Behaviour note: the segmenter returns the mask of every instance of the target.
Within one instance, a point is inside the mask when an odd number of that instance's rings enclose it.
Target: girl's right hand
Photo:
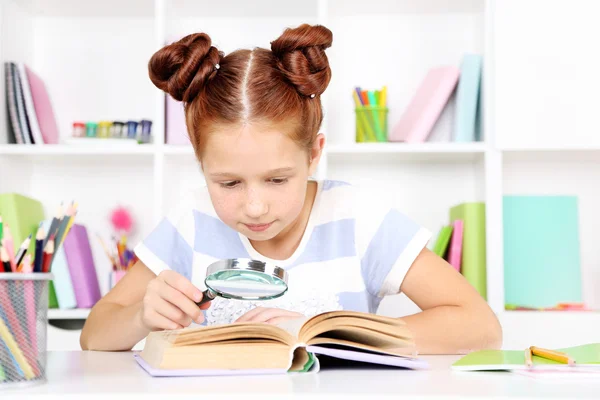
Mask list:
[[[151,331],[170,329],[178,329],[189,326],[192,321],[201,324],[204,320],[203,310],[210,308],[210,301],[199,307],[195,304],[202,299],[202,292],[191,283],[190,281],[180,274],[172,270],[164,270],[155,279],[151,280],[147,286],[140,311],[142,324]]]

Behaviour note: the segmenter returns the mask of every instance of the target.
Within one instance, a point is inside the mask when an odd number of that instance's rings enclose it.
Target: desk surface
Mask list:
[[[450,366],[459,356],[423,356],[431,365],[431,370],[417,371],[386,368],[358,369],[354,368],[323,370],[316,374],[300,374],[259,376],[152,378],[135,362],[131,352],[49,352],[47,364],[47,382],[26,388],[11,388],[0,391],[0,399],[54,398],[64,400],[70,398],[96,398],[105,400],[113,395],[126,395],[128,399],[168,399],[175,395],[177,399],[197,398],[212,394],[215,399],[235,398],[252,399],[316,398],[339,399],[381,397],[412,399],[526,399],[537,398],[552,399],[597,398],[600,391],[600,381],[570,382],[546,382],[506,372],[467,372],[451,371]]]

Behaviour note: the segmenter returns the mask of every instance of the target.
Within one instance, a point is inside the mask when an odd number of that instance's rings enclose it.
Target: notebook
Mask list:
[[[36,144],[57,144],[59,141],[59,132],[51,102],[43,80],[33,71],[27,65],[20,63],[19,68],[23,77],[24,87],[24,94],[30,111],[31,119],[37,122],[37,128],[32,131],[33,132]]]
[[[401,319],[352,311],[333,311],[320,314],[310,318],[299,318],[276,325],[261,323],[239,323],[196,327],[173,330],[151,332],[146,338],[143,350],[134,356],[139,365],[152,376],[195,376],[257,374],[282,374],[290,372],[318,372],[320,368],[319,357],[328,357],[353,363],[368,363],[410,369],[425,369],[429,367],[427,362],[417,358],[413,335]]]
[[[452,365],[452,369],[466,371],[517,370],[527,370],[531,369],[525,364],[525,354],[524,350],[482,350],[468,354],[457,361]],[[555,350],[565,353],[574,358],[577,367],[574,367],[551,360],[536,356],[532,357],[533,365],[533,369],[568,371],[574,368],[584,368],[582,369],[597,368],[600,370],[600,343],[591,343],[578,346],[556,349]]]
[[[480,140],[480,117],[477,115],[480,111],[481,94],[480,92],[482,65],[482,56],[478,54],[466,54],[463,58],[460,69],[460,76],[457,88],[453,138],[454,142],[471,142]]]
[[[515,305],[536,308],[554,307],[557,303],[581,303],[583,298],[582,287],[578,200],[576,196],[558,196],[554,195],[536,196],[529,195],[525,196],[505,195],[503,199],[504,255],[504,275],[505,303]]]
[[[465,278],[478,292],[483,298],[487,300],[486,248],[486,215],[485,203],[481,202],[467,202],[455,206],[450,209],[450,221],[463,220],[463,232],[461,256],[461,273]]]
[[[453,228],[452,237],[451,237],[447,255],[447,260],[459,273],[461,270],[462,247],[463,235],[463,228],[464,224],[462,220],[458,219],[453,221]]]
[[[425,142],[438,119],[442,111],[447,104],[456,86],[460,73],[459,69],[454,66],[444,66],[431,69],[426,75],[400,119],[394,127],[389,137],[389,141],[413,143],[418,142]]]

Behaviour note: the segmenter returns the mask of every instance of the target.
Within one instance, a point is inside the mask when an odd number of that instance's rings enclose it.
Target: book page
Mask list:
[[[301,329],[305,323],[308,319],[308,317],[300,317],[298,318],[284,321],[276,325],[277,326],[283,329],[289,333],[295,338],[299,338]]]

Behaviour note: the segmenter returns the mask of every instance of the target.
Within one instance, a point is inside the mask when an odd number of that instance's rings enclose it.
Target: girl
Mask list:
[[[211,39],[204,33],[192,34],[155,52],[149,63],[149,74],[153,84],[184,104],[188,132],[206,180],[206,187],[190,192],[135,249],[140,261],[92,310],[81,334],[81,348],[93,350],[129,350],[151,331],[187,327],[194,324],[231,323],[245,321],[276,323],[292,318],[309,317],[327,310],[345,309],[374,313],[382,297],[403,292],[421,308],[422,312],[402,318],[414,334],[419,353],[463,353],[480,348],[498,348],[501,343],[501,328],[494,314],[472,286],[448,264],[425,247],[431,235],[386,201],[385,196],[374,196],[344,182],[312,180],[326,141],[319,130],[323,118],[320,97],[330,82],[331,72],[325,50],[332,45],[332,33],[323,26],[304,25],[287,30],[271,44],[271,49],[238,50],[226,56],[211,45]],[[201,299],[206,267],[214,260],[239,257],[269,261],[289,271],[289,290],[282,298],[261,302],[215,299],[199,308],[195,303]]]

